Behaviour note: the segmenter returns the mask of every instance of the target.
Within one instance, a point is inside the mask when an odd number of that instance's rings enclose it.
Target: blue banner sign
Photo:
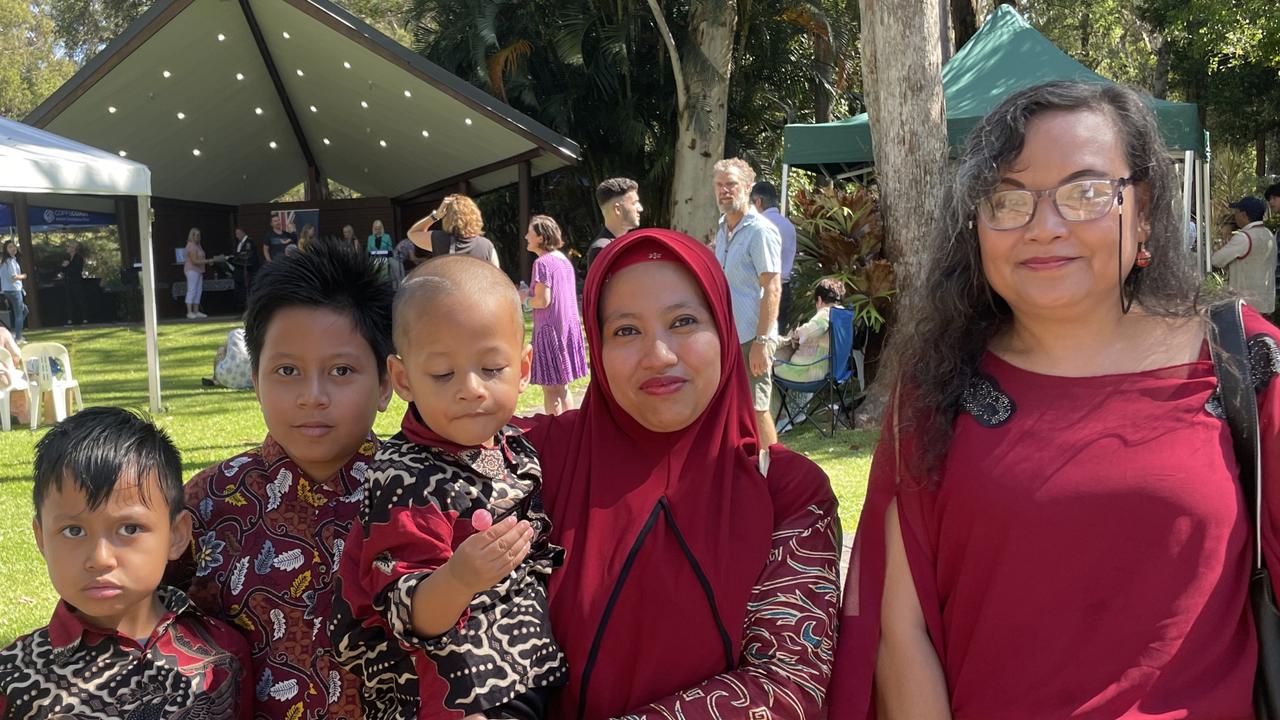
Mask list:
[[[46,232],[56,230],[93,228],[116,225],[116,214],[57,208],[49,208],[30,206],[28,210],[28,219],[32,232]],[[15,228],[16,224],[12,206],[0,203],[0,228]]]

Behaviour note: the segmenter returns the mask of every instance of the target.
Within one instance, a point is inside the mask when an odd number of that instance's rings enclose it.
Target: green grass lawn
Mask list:
[[[213,357],[233,322],[163,324],[159,332],[163,396],[166,412],[157,419],[170,432],[182,452],[186,476],[257,444],[266,432],[253,392],[201,387],[200,379],[211,375]],[[46,623],[56,599],[31,535],[31,466],[34,444],[44,432],[18,428],[0,435],[0,608],[0,647],[8,644],[16,636]],[[29,340],[62,342],[69,349],[86,405],[107,405],[146,409],[147,397],[144,333],[137,327],[36,330],[28,333]],[[851,529],[862,503],[875,431],[841,431],[831,440],[808,428],[783,435],[784,443],[815,460],[827,471],[841,504],[841,519],[846,530]],[[395,396],[388,411],[379,416],[374,429],[383,438],[397,431],[406,404]],[[522,414],[542,409],[540,388],[532,385],[518,404]],[[586,381],[574,385],[575,398],[580,398]]]

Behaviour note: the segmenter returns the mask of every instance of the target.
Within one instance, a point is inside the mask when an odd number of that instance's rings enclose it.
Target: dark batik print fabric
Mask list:
[[[59,602],[49,625],[19,639],[0,653],[0,716],[6,720],[208,720],[251,717],[248,648],[243,638],[233,629],[202,614],[183,592],[163,586],[158,592],[167,612],[145,643],[87,624],[64,602]]]
[[[335,661],[326,624],[330,616],[337,567],[347,534],[361,507],[363,475],[377,447],[372,439],[328,481],[308,477],[269,436],[260,447],[203,471],[186,485],[186,503],[195,518],[190,595],[204,610],[237,626],[249,641],[253,657],[253,678],[256,700],[255,717],[276,720],[360,719],[358,682]]]
[[[365,479],[365,498],[359,523],[352,531],[341,567],[341,598],[337,600],[331,633],[337,656],[363,682],[365,716],[372,719],[455,718],[499,706],[531,690],[564,684],[565,660],[553,638],[547,617],[546,579],[562,559],[563,551],[547,541],[551,525],[541,506],[541,474],[534,450],[515,428],[508,426],[499,435],[494,449],[469,449],[458,453],[416,444],[400,433],[384,443]],[[412,629],[411,597],[419,584],[451,556],[454,548],[475,532],[470,520],[474,510],[486,507],[497,521],[512,513],[531,522],[537,534],[530,556],[496,587],[477,596],[452,630],[437,638],[421,639]]]

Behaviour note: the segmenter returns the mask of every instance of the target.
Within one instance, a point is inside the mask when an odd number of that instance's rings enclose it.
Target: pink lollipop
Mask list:
[[[489,529],[493,523],[493,519],[490,512],[482,508],[474,511],[471,518],[472,525],[476,531],[483,532]]]

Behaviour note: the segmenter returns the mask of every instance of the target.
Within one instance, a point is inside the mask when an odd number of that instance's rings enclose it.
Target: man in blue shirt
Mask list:
[[[790,316],[791,293],[790,280],[792,276],[797,247],[795,225],[778,209],[779,195],[777,188],[766,180],[755,183],[751,191],[751,203],[761,215],[772,222],[779,232],[781,240],[781,294],[778,315],[779,334],[785,335]]]
[[[782,244],[778,229],[751,206],[748,198],[756,176],[750,165],[737,157],[717,162],[714,167],[714,185],[718,207],[722,213],[716,237],[715,253],[728,281],[736,330],[746,364],[760,445],[766,448],[777,442],[777,435],[770,409],[772,383],[770,366],[777,343],[777,320],[781,292]]]

